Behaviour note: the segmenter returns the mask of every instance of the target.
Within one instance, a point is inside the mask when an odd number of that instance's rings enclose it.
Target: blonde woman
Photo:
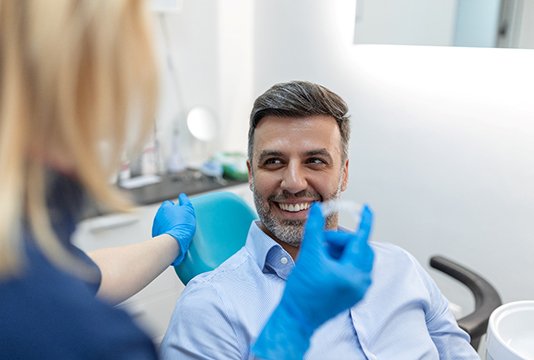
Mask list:
[[[0,178],[0,352],[2,359],[149,359],[158,357],[153,344],[125,313],[112,306],[134,294],[161,273],[169,264],[181,262],[195,231],[194,211],[186,196],[182,195],[177,203],[167,202],[161,206],[154,221],[153,239],[127,247],[101,250],[88,256],[71,244],[71,237],[86,199],[91,198],[110,211],[126,211],[130,205],[107,180],[118,166],[122,152],[140,144],[153,124],[157,83],[150,28],[143,0],[0,0]],[[322,230],[324,222],[321,212],[316,212],[304,238],[301,257],[286,286],[289,290],[254,347],[263,358],[301,358],[308,346],[316,321],[308,321],[321,313],[321,319],[329,318],[360,300],[370,283],[370,269],[361,269],[365,281],[352,281],[350,275],[356,265],[348,265],[331,255],[333,245],[338,255],[345,245],[356,241],[365,242],[370,230],[370,217],[357,235],[351,237]],[[313,301],[316,306],[299,306],[313,299],[298,295],[313,293],[326,295],[339,292],[344,294],[336,304],[328,306],[319,295]],[[299,334],[283,335],[287,324]]]
[[[85,358],[153,358],[157,355],[149,338],[135,326],[128,315],[109,306],[134,294],[163,271],[179,254],[179,243],[169,234],[133,246],[96,252],[92,260],[69,243],[86,197],[91,197],[110,210],[125,210],[129,205],[108,181],[130,136],[139,143],[152,125],[155,101],[156,75],[150,36],[143,1],[118,0],[92,1],[0,0],[0,164],[3,175],[0,179],[0,322],[0,353],[9,358],[46,358],[62,359]],[[194,231],[194,215],[190,207],[176,205],[191,225],[185,226]],[[94,297],[96,290],[105,301]]]

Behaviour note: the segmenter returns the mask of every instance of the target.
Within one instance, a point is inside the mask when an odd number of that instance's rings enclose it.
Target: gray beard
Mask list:
[[[259,202],[255,196],[255,202],[259,217],[263,224],[276,239],[295,247],[300,246],[303,238],[305,221],[297,220],[286,220],[280,221],[271,216],[268,211],[261,213],[267,209],[263,208],[260,212],[260,207],[258,207]]]
[[[255,190],[255,185],[253,179],[251,187],[253,194],[255,206],[260,220],[267,230],[277,239],[294,247],[300,247],[304,234],[304,230],[305,220],[279,220],[274,217],[269,210],[268,205],[263,203],[261,197]],[[337,228],[338,218],[338,213],[334,213],[327,216],[325,224],[328,229]],[[328,198],[323,200],[337,199],[341,191],[341,179],[337,191]]]

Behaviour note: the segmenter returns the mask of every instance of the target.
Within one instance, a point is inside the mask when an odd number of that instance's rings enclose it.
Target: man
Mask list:
[[[322,86],[306,82],[295,81],[274,86],[256,100],[250,118],[248,158],[249,180],[260,221],[252,224],[245,247],[212,272],[197,277],[188,286],[178,303],[162,346],[164,355],[169,358],[244,359],[250,356],[250,346],[279,301],[298,254],[302,240],[310,231],[306,220],[309,214],[311,222],[317,208],[311,204],[337,198],[348,184],[348,145],[350,130],[346,104],[341,98]],[[449,310],[447,302],[435,284],[414,258],[398,247],[375,242],[372,246],[375,254],[373,281],[362,301],[322,325],[313,335],[306,358],[314,359],[479,359],[470,345],[468,335],[459,328]],[[335,214],[326,218],[326,228],[336,230],[338,219]],[[308,302],[320,301],[310,294]]]

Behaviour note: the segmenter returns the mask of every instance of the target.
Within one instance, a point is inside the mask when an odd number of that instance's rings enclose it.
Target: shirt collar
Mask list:
[[[265,273],[274,273],[285,281],[294,266],[294,262],[291,256],[277,243],[259,227],[260,221],[254,221],[251,225],[248,235],[245,247],[255,261],[259,268]]]
[[[64,244],[68,244],[73,233],[74,233],[77,223],[80,219],[87,201],[86,192],[76,178],[71,177],[51,169],[47,169],[46,174],[46,202],[51,221],[54,231],[57,236]]]

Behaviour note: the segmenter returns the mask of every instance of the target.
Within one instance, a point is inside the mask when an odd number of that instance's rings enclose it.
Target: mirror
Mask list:
[[[534,48],[534,0],[393,0],[357,0],[354,39],[354,44],[382,44],[448,46],[489,47],[518,48]]]
[[[216,121],[214,116],[211,111],[206,108],[201,106],[193,107],[188,113],[187,118],[187,127],[190,132],[196,139],[207,142],[213,140],[216,134]]]

